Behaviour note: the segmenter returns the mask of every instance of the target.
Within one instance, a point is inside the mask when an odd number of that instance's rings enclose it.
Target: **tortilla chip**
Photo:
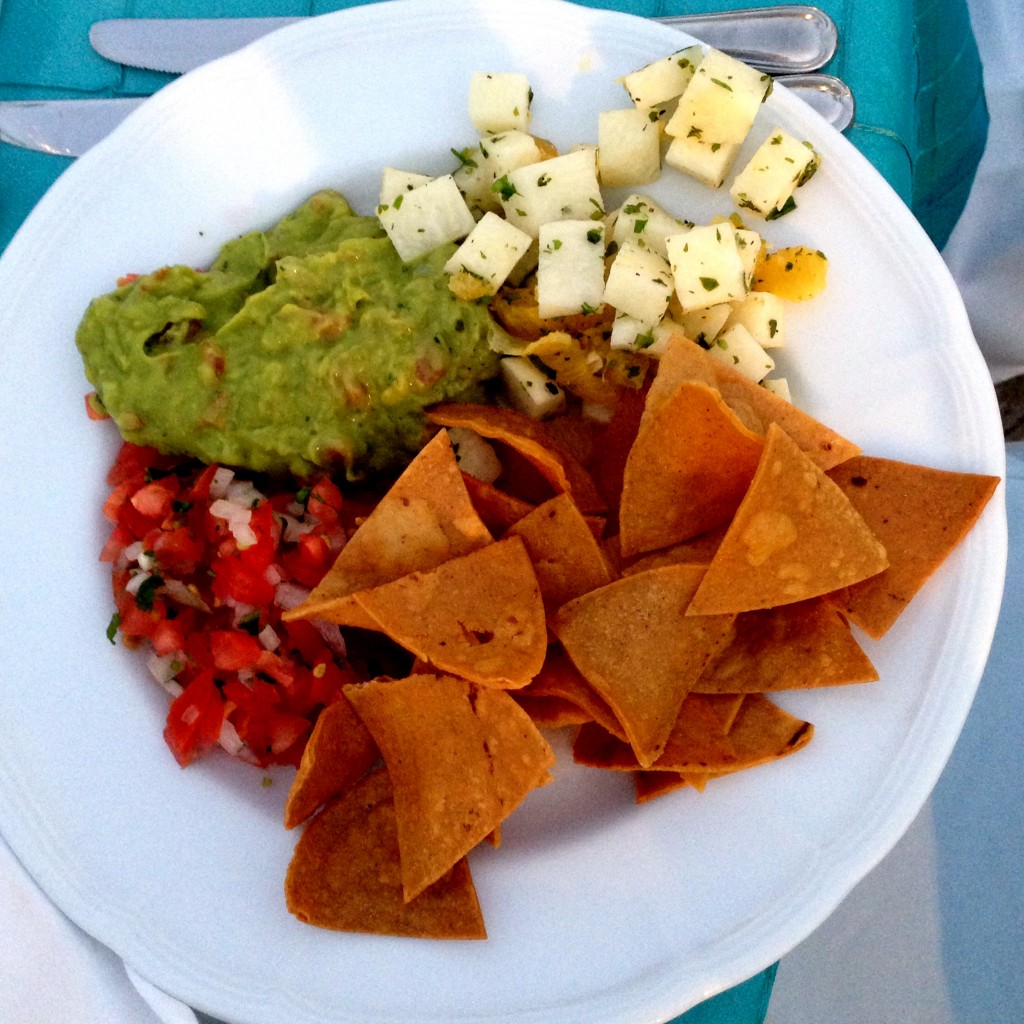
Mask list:
[[[613,574],[590,527],[569,496],[562,494],[543,504],[509,528],[505,537],[518,536],[523,540],[536,574],[546,612],[550,615],[562,605],[582,594],[612,582]]]
[[[538,672],[546,654],[547,634],[544,610],[537,578],[521,538],[513,537],[490,544],[470,554],[446,562],[431,571],[410,573],[402,578],[356,595],[356,599],[387,635],[422,660],[443,671],[454,673],[474,682],[506,688],[524,687]]]
[[[698,590],[688,613],[701,615],[735,613],[793,603],[833,591],[879,573],[888,565],[885,549],[844,494],[777,425],[769,425],[765,449],[756,474]]]
[[[692,689],[701,693],[756,693],[877,681],[878,675],[869,658],[857,642],[844,618],[823,597],[804,602],[739,614],[735,621],[736,632],[733,641],[707,668]]]
[[[939,470],[904,462],[863,456],[855,458],[830,471],[828,476],[839,486],[885,546],[889,557],[889,567],[877,576],[851,586],[830,598],[848,618],[876,639],[885,634],[908,603],[974,525],[999,483],[999,477]]]
[[[782,758],[803,748],[813,737],[813,725],[786,712],[760,694],[745,695],[728,733],[722,728],[720,716],[704,694],[689,694],[684,702],[661,756],[651,766],[642,766],[651,771],[685,774],[691,784],[701,776],[715,777],[754,767]],[[629,746],[592,723],[580,727],[574,747],[574,758],[578,763],[612,770],[635,771],[641,767]]]
[[[505,443],[525,457],[549,482],[557,493],[568,493],[583,514],[605,512],[606,505],[588,471],[572,454],[555,443],[540,422],[514,410],[468,403],[457,403],[437,406],[427,412],[427,419],[437,425],[466,427],[486,438]]]
[[[554,761],[552,750],[525,713],[508,694],[449,676],[418,675],[399,680],[347,686],[344,690],[379,746],[393,784],[405,900],[413,900],[499,825],[533,789],[544,782]]]
[[[728,735],[737,756],[736,770],[749,768],[777,760],[803,749],[813,738],[814,728],[812,724],[790,714],[759,693],[745,696],[743,703]]]
[[[701,694],[720,720],[721,725],[726,734],[731,730],[744,700],[744,694]]]
[[[691,539],[639,557],[619,567],[620,575],[628,575],[667,565],[684,564],[694,566],[709,566],[728,528],[728,524],[723,524]]]
[[[630,746],[593,724],[581,726],[574,747],[574,760],[581,764],[613,770],[635,771],[641,767],[677,773],[690,772],[728,771],[736,764],[737,758],[733,745],[713,707],[702,695],[690,694],[684,700],[661,755],[650,766],[641,766]]]
[[[316,721],[289,791],[284,812],[284,824],[287,829],[293,828],[310,818],[318,808],[345,791],[368,771],[379,757],[379,752],[370,734],[346,698],[342,696],[322,710]]]
[[[482,481],[463,472],[464,482],[474,507],[484,523],[495,535],[499,535],[532,511],[535,506],[502,490],[493,484]]]
[[[691,786],[691,776],[685,773],[675,773],[655,771],[635,771],[634,776],[635,799],[638,804],[645,803],[679,789]],[[693,788],[703,789],[705,776],[697,776],[699,785]]]
[[[472,505],[446,431],[442,430],[423,448],[348,541],[325,576],[303,604],[283,614],[284,619],[319,617],[342,624],[373,628],[372,622],[353,620],[352,602],[342,600],[359,591],[375,587],[414,572],[431,569],[451,558],[472,552],[492,542],[492,537]]]
[[[699,345],[679,334],[670,343],[659,361],[658,378],[662,379],[661,388],[669,392],[681,381],[696,381],[713,385],[747,428],[759,435],[765,435],[770,424],[775,423],[788,434],[816,465],[823,469],[828,469],[860,453],[859,447],[803,411],[711,355]],[[659,384],[657,377],[652,389]]]
[[[621,389],[612,417],[599,436],[597,444],[601,457],[593,468],[593,478],[611,513],[608,520],[611,528],[617,530],[617,511],[620,503],[626,462],[638,432],[647,397],[648,388],[639,389],[625,388]]]
[[[550,623],[578,670],[615,712],[642,767],[648,767],[660,754],[676,720],[682,701],[711,658],[727,644],[732,634],[732,617],[685,615],[704,570],[686,566],[669,566],[630,576],[582,596],[562,607]]]
[[[299,840],[286,875],[285,892],[288,910],[303,922],[334,930],[437,939],[486,939],[485,926],[467,862],[462,858],[410,903],[404,900],[392,784],[385,770],[364,777],[342,797],[332,802],[309,823]]]
[[[572,662],[562,647],[556,644],[551,646],[541,670],[527,688],[516,692],[517,696],[563,700],[571,703],[582,710],[586,720],[596,722],[608,731],[625,741],[625,733],[615,714],[604,699],[586,681]]]
[[[518,704],[529,716],[535,725],[541,729],[561,728],[580,725],[591,720],[587,712],[572,702],[561,697],[535,696],[520,691],[509,691]]]
[[[727,521],[737,509],[755,473],[765,441],[743,425],[714,389],[702,384],[682,382],[673,393],[658,400],[657,380],[650,393],[649,405],[626,463],[619,518],[621,552],[627,558],[692,538]]]

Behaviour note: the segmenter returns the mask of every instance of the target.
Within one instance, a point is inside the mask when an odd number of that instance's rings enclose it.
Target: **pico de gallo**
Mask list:
[[[163,737],[179,763],[184,767],[217,746],[255,765],[297,764],[318,713],[359,677],[349,662],[339,627],[302,621],[282,622],[281,611],[299,604],[331,565],[347,538],[341,491],[325,476],[302,485],[256,485],[228,468],[160,454],[156,449],[125,442],[107,477],[111,490],[102,511],[113,527],[99,557],[111,564],[115,607],[107,638],[134,648],[148,645],[150,671],[173,697]]]

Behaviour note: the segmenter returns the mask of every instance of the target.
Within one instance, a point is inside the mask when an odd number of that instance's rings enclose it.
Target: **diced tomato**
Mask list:
[[[148,550],[152,551],[162,571],[168,574],[186,576],[194,572],[205,554],[205,544],[185,524],[157,531],[149,539]]]
[[[220,467],[216,463],[203,468],[187,492],[187,499],[191,501],[204,502],[210,499],[210,489],[215,475]]]
[[[107,475],[107,483],[112,487],[134,478],[140,482],[144,481],[147,471],[150,467],[161,464],[162,456],[155,448],[137,445],[125,442],[120,449],[113,465]]]
[[[179,764],[185,768],[218,742],[223,724],[225,706],[211,672],[203,672],[190,682],[172,704],[170,708],[164,733],[164,738]]]
[[[144,516],[162,519],[170,513],[172,504],[178,493],[178,486],[175,477],[170,477],[146,484],[133,493],[130,500],[133,507]]]
[[[114,562],[126,547],[134,540],[121,526],[115,526],[100,552],[99,560],[103,562]]]
[[[241,630],[216,630],[209,633],[210,650],[215,668],[223,670],[236,671],[255,668],[260,662],[264,649],[256,638]]]
[[[276,588],[267,581],[262,572],[253,570],[238,557],[216,558],[210,567],[213,575],[212,586],[214,594],[222,600],[230,599],[245,604],[256,606],[267,605],[273,602]]]
[[[155,626],[149,638],[156,654],[161,657],[177,653],[184,648],[187,623],[180,616],[173,619],[164,617]]]
[[[332,553],[326,540],[321,536],[313,534],[305,534],[299,537],[295,549],[282,555],[280,562],[290,577],[303,586],[313,588],[322,579],[332,559]]]
[[[91,420],[98,421],[109,419],[110,415],[105,408],[96,392],[90,392],[85,395],[85,406],[87,415]]]
[[[294,489],[275,489],[251,508],[248,523],[256,542],[240,546],[228,520],[211,515],[211,485],[218,468],[160,455],[153,448],[124,444],[108,476],[111,489],[103,514],[114,524],[100,556],[112,563],[112,583],[119,631],[127,647],[148,644],[157,655],[178,658],[175,679],[185,690],[172,706],[164,736],[180,764],[189,764],[216,744],[226,717],[247,747],[238,756],[259,764],[297,764],[316,717],[358,675],[309,622],[283,623],[275,598],[279,581],[311,588],[319,583],[345,538],[339,518],[343,495],[329,479],[313,481],[305,498],[306,512],[295,512],[301,502]],[[283,514],[297,515],[304,528],[295,539],[283,540]],[[280,641],[274,651],[267,650],[254,633],[270,626]],[[140,569],[154,574],[135,596],[126,589]],[[123,554],[134,546],[146,554],[129,563]],[[346,514],[356,514],[362,506],[351,506],[346,498]]]

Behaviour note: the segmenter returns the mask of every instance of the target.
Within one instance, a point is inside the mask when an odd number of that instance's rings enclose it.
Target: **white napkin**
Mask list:
[[[146,1000],[131,982],[120,958],[75,926],[39,890],[4,841],[0,837],[0,1020],[7,1024],[170,1024],[197,1024],[194,1013],[173,999],[162,1005],[157,997],[163,994],[154,989],[152,1002]]]

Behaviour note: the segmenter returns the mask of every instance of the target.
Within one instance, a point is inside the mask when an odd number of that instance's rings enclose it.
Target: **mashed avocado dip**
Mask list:
[[[357,217],[341,194],[327,191],[317,194],[269,230],[252,232],[225,244],[208,271],[173,265],[130,281],[90,304],[75,336],[89,380],[126,440],[233,466],[305,476],[320,468],[343,469],[353,478],[407,461],[423,442],[422,408],[444,400],[479,399],[480,382],[497,374],[498,358],[488,346],[492,325],[486,306],[458,301],[449,291],[443,265],[455,247],[451,245],[404,265],[374,217]]]

